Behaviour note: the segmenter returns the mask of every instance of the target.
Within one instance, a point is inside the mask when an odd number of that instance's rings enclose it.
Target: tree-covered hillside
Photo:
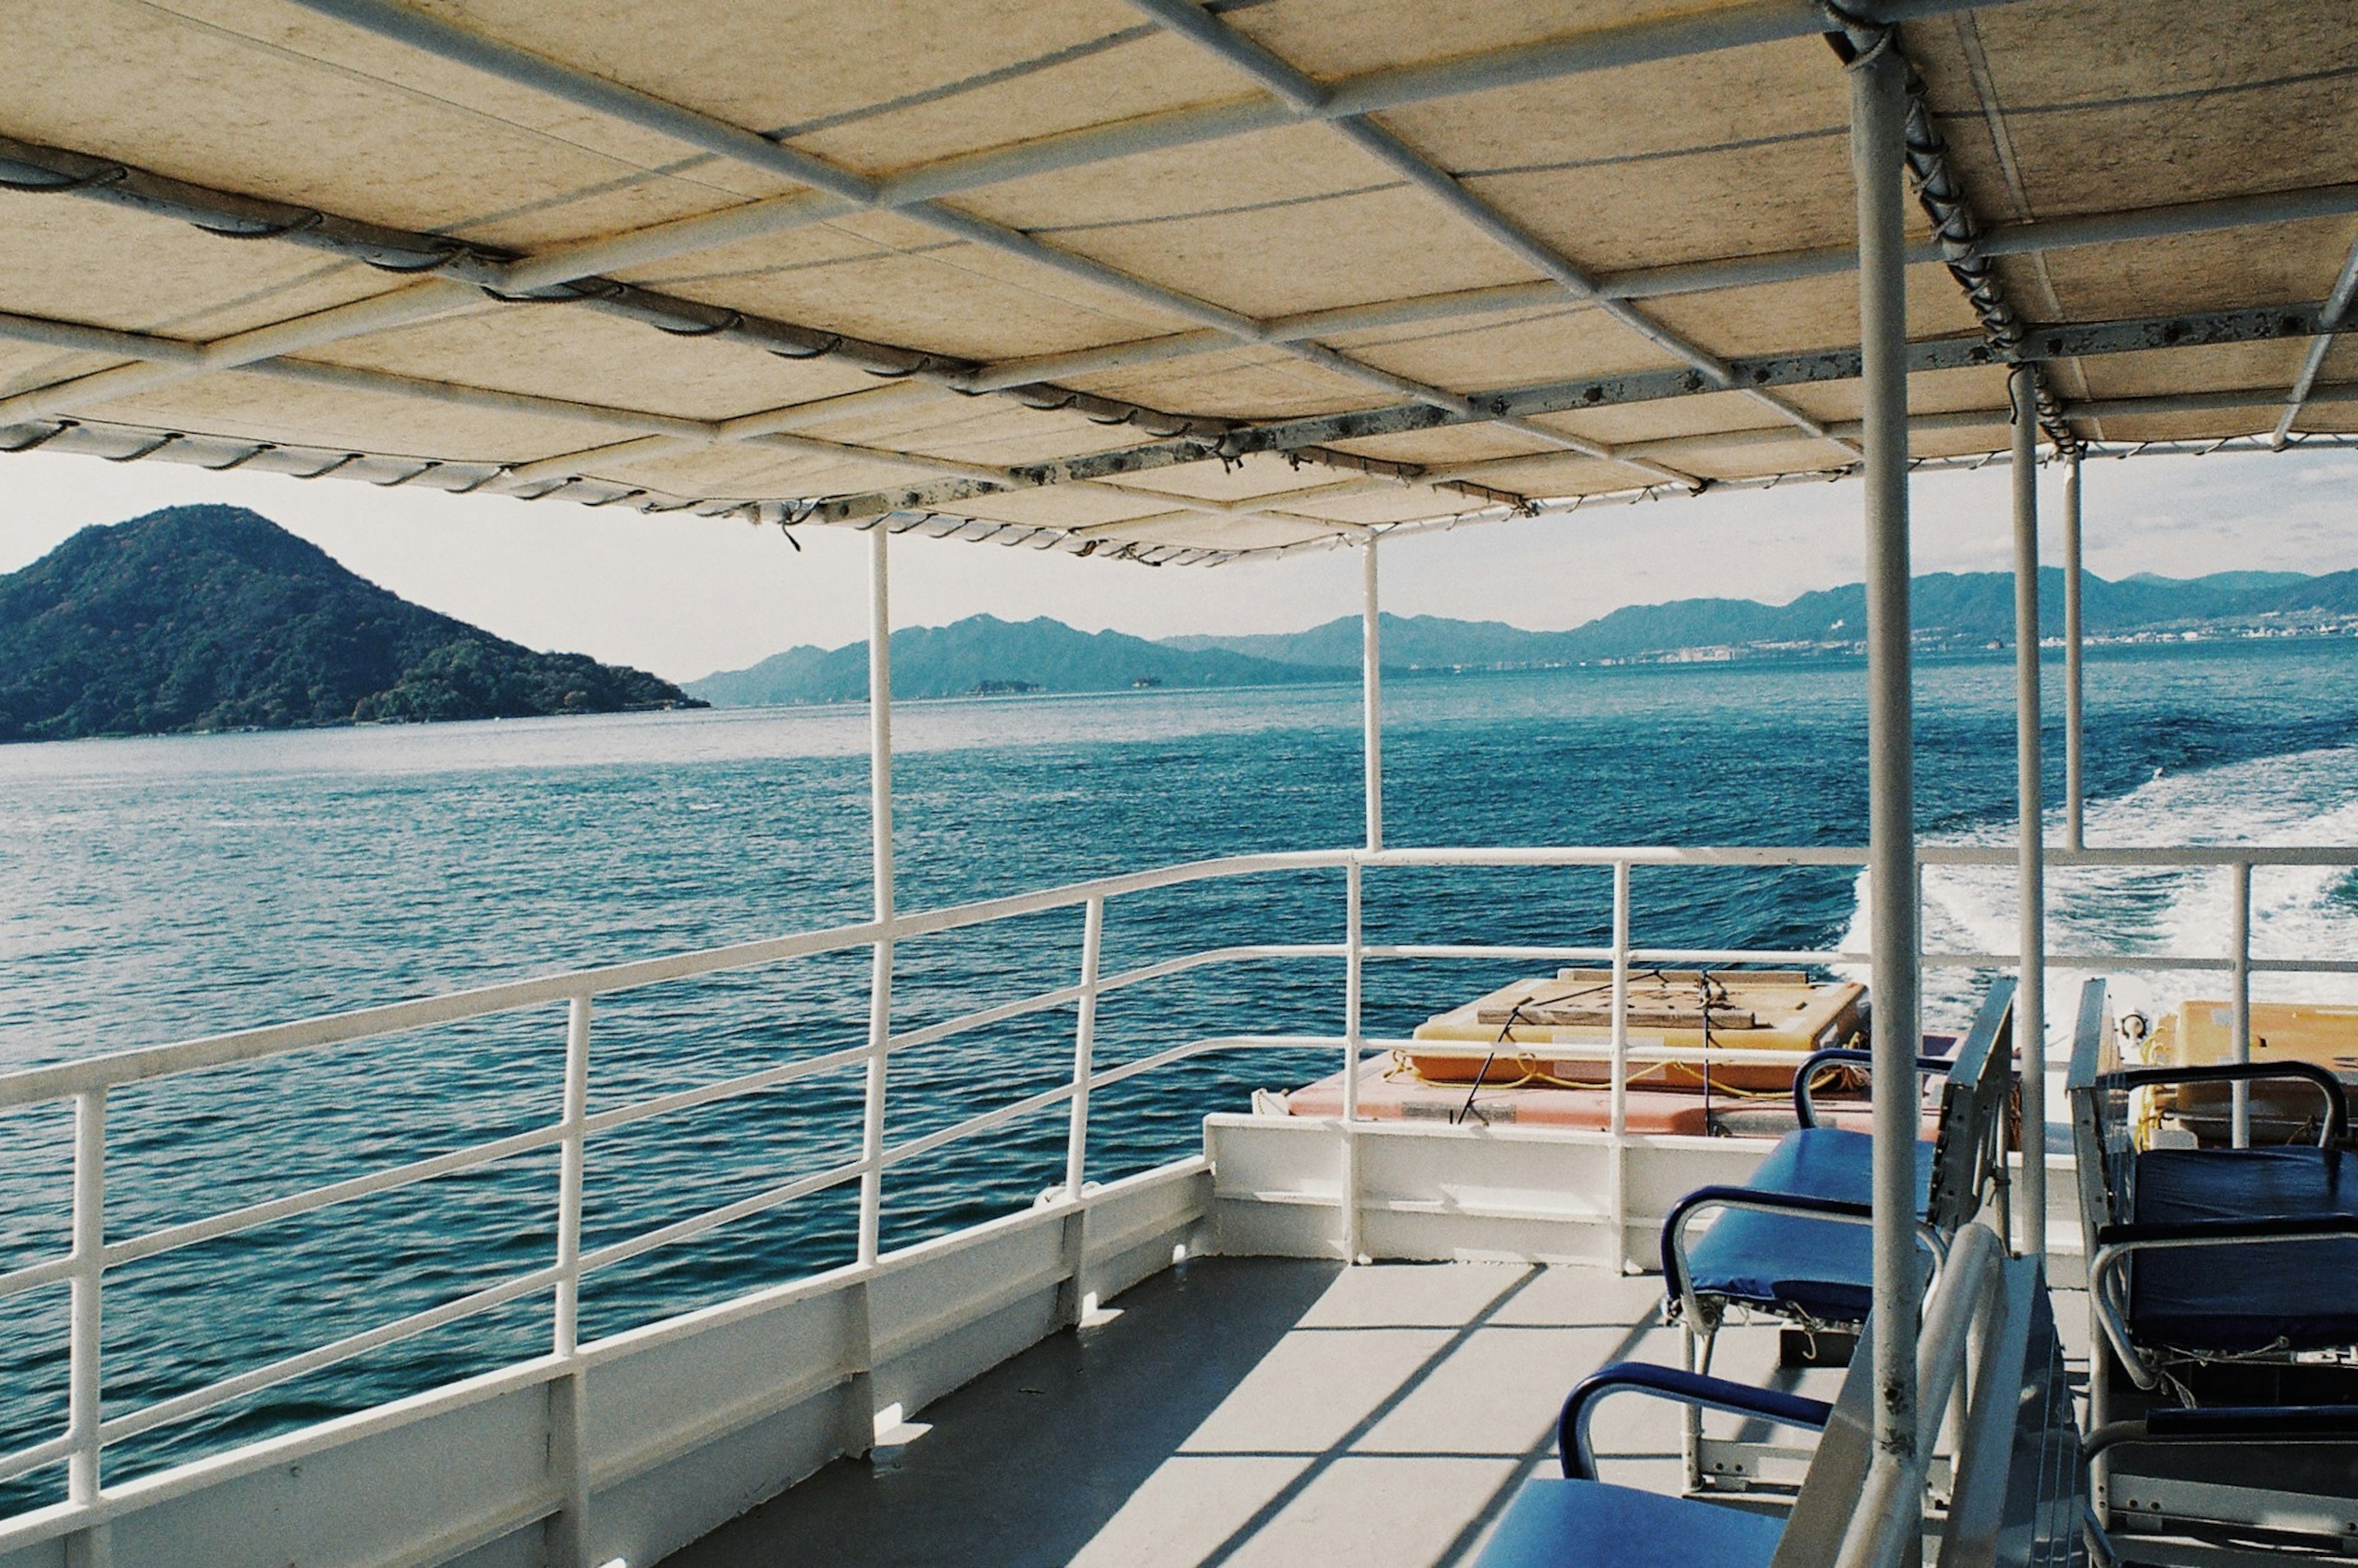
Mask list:
[[[348,571],[318,548],[242,507],[190,506],[166,509],[117,525],[85,528],[28,568],[0,579],[0,741],[614,711],[680,704],[684,694],[655,676],[570,654],[541,654],[407,601]]]

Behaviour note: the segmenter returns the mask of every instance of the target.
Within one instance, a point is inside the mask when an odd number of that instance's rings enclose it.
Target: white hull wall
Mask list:
[[[1072,1321],[1083,1294],[1109,1298],[1171,1263],[1174,1247],[1193,1240],[1211,1199],[1207,1163],[1196,1158],[1091,1192],[1083,1204],[1055,1203],[889,1256],[871,1272],[844,1270],[584,1346],[591,1562],[648,1565],[839,1456],[867,1448],[877,1411],[897,1402],[910,1414]],[[134,1483],[110,1494],[100,1541],[54,1509],[0,1527],[0,1568],[539,1568],[565,1490],[556,1465],[566,1369],[545,1360],[295,1433]]]
[[[1661,1218],[1680,1196],[1702,1184],[1745,1181],[1773,1145],[1768,1141],[1666,1136],[1631,1137],[1623,1144],[1624,1208],[1617,1238],[1611,1198],[1615,1149],[1604,1132],[1420,1122],[1359,1122],[1353,1132],[1362,1253],[1375,1259],[1421,1260],[1515,1260],[1655,1270]],[[1345,1134],[1336,1119],[1219,1114],[1206,1119],[1206,1143],[1216,1173],[1211,1244],[1224,1253],[1333,1258],[1343,1252]]]
[[[1172,1263],[1174,1247],[1237,1255],[1339,1258],[1344,1248],[1346,1166],[1354,1172],[1361,1251],[1381,1260],[1533,1260],[1653,1271],[1662,1215],[1698,1184],[1743,1182],[1772,1146],[1768,1140],[1633,1136],[1617,1150],[1607,1134],[1567,1130],[1360,1122],[1348,1136],[1333,1119],[1224,1114],[1206,1119],[1206,1154],[891,1255],[872,1270],[846,1269],[583,1346],[590,1562],[644,1567],[871,1441],[876,1412],[897,1403],[907,1416],[1076,1319],[1085,1295],[1108,1299]],[[566,1492],[560,1465],[568,1369],[546,1359],[261,1443],[110,1492],[105,1542],[73,1541],[63,1509],[0,1526],[0,1568],[540,1568]],[[2072,1190],[2067,1162],[2050,1182],[2061,1221]],[[1613,1196],[1617,1158],[1622,1197],[1617,1225]]]

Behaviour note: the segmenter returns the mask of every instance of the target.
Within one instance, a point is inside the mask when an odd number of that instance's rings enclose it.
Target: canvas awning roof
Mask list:
[[[2324,331],[2348,307],[2358,254],[2358,7],[2250,0],[1887,0],[1841,16],[1808,0],[687,0],[587,6],[566,0],[14,0],[0,31],[0,444],[820,524],[888,525],[1163,562],[1205,562],[1612,498],[1840,472],[1857,462],[1856,293],[1844,59],[1886,37],[1920,73],[1910,403],[1919,460],[1974,460],[2007,449],[2006,361],[2039,361],[2049,438],[2068,449],[2358,437],[2358,348]]]

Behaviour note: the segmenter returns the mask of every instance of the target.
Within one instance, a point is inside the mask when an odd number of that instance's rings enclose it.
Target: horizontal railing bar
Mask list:
[[[583,1274],[616,1264],[659,1248],[686,1240],[738,1219],[744,1218],[863,1174],[868,1163],[863,1158],[780,1184],[622,1241],[582,1253],[579,1267]]]
[[[70,1255],[19,1268],[0,1275],[0,1300],[69,1280],[74,1271],[75,1261]]]
[[[1647,947],[1631,949],[1632,965],[1691,964],[1714,966],[1743,964],[1816,965],[1866,964],[1872,961],[1869,953],[1825,949],[1779,949]]]
[[[0,1482],[5,1482],[55,1464],[70,1455],[75,1446],[74,1441],[69,1436],[60,1436],[39,1444],[0,1455]]]
[[[552,1267],[535,1271],[437,1306],[117,1417],[101,1423],[101,1443],[113,1444],[393,1343],[410,1338],[555,1285],[561,1271]]]
[[[225,1065],[593,995],[869,945],[880,932],[874,922],[525,980],[509,982],[163,1045],[111,1053],[0,1076],[0,1107],[32,1103],[184,1072]]]
[[[1563,1046],[1581,1047],[1601,1054],[1606,1043],[1603,1038],[1565,1042],[1525,1042],[1437,1041],[1369,1037],[1358,1042],[1363,1054],[1401,1054],[1474,1061],[1493,1054],[1508,1059],[1542,1056]],[[1647,1065],[1791,1065],[1805,1054],[1794,1048],[1667,1046],[1633,1044],[1627,1048],[1627,1060]],[[1237,1035],[1213,1037],[1190,1044],[1189,1050],[1238,1049],[1335,1051],[1348,1044],[1341,1035]]]
[[[1219,963],[1285,958],[1345,957],[1345,948],[1339,944],[1262,944],[1209,949],[1161,961],[1099,979],[1094,989],[1099,994]],[[895,1052],[934,1044],[961,1033],[1076,1002],[1083,994],[1083,987],[1072,984],[894,1035],[888,1047]]]
[[[1370,945],[1363,949],[1364,957],[1398,959],[1509,959],[1538,961],[1609,962],[1613,953],[1610,947],[1428,944],[1424,945]],[[1870,955],[1831,950],[1666,948],[1631,948],[1629,956],[1632,964],[1704,963],[1715,965],[1751,964],[1805,964],[1868,963]]]
[[[103,1253],[103,1266],[112,1268],[380,1192],[487,1164],[558,1144],[565,1134],[561,1127],[551,1125],[449,1152],[165,1228],[106,1246]]]
[[[1395,959],[1498,959],[1579,962],[1611,958],[1610,947],[1462,944],[1368,944],[1362,948],[1362,957]]]
[[[1046,890],[897,916],[892,925],[894,937],[905,939],[1079,904],[1096,898],[1109,898],[1195,881],[1291,871],[1340,869],[1360,851],[1332,849],[1232,856],[1188,862],[1071,884]]]
[[[1712,866],[1864,866],[1868,856],[1865,847],[1688,847],[1624,846],[1620,847],[1564,847],[1388,849],[1353,853],[1363,864],[1373,867],[1609,867],[1615,864]]]
[[[1553,866],[1722,866],[1789,867],[1865,866],[1869,853],[1864,846],[1794,847],[1713,846],[1707,847],[1626,846],[1618,847],[1574,847],[1390,849],[1352,853],[1368,866],[1481,867]],[[2070,849],[2058,844],[2046,848],[2049,865],[2068,868],[2180,868],[2253,866],[2358,866],[2358,847],[2206,845],[2169,847],[2128,846]],[[1920,844],[1916,856],[1922,864],[2006,867],[2018,864],[2019,849],[2010,846]]]
[[[2358,847],[2294,846],[2212,846],[2097,848],[2072,849],[2057,847],[2047,849],[2050,863],[2071,867],[2156,868],[2221,868],[2244,864],[2260,867],[2358,867]],[[1929,863],[1982,864],[2009,866],[2018,863],[2018,850],[2009,848],[1976,850],[1969,861],[1955,848],[1926,847],[1919,856]]]
[[[900,916],[884,925],[868,922],[484,987],[161,1045],[112,1053],[0,1075],[0,1107],[36,1103],[88,1090],[495,1014],[583,995],[593,996],[871,945],[882,935],[913,938],[1177,884],[1271,872],[1333,869],[1351,863],[1394,867],[1637,866],[1833,867],[1864,865],[1867,852],[1860,847],[1626,847],[1335,849],[1215,858]],[[2358,848],[2282,846],[2181,846],[2048,849],[2053,869],[2265,866],[2358,867]],[[2018,850],[1996,846],[1924,845],[1917,855],[1927,865],[2004,867],[2015,863]]]
[[[582,1128],[586,1137],[635,1122],[760,1091],[868,1061],[869,1052],[864,1044],[777,1065],[702,1086],[613,1108],[585,1117]]]
[[[1217,1041],[1199,1041],[1168,1048],[1134,1062],[1092,1074],[1088,1082],[1093,1093],[1098,1089],[1220,1047]]]
[[[1083,993],[1079,986],[1068,986],[958,1016],[889,1037],[887,1054],[919,1048],[964,1033],[1076,1002]]]
[[[924,1136],[885,1150],[881,1163],[887,1169],[963,1139],[1033,1114],[1068,1099],[1074,1091],[1069,1080],[1055,1087],[963,1120]]]
[[[2050,952],[2044,956],[2050,968],[2075,969],[2111,969],[2136,972],[2205,971],[2230,972],[2237,967],[2234,958],[2147,954],[2075,954]],[[2252,959],[2244,966],[2253,972],[2297,974],[2358,974],[2358,959]],[[1927,965],[1952,968],[2008,968],[2017,964],[2017,955],[2008,953],[1926,954],[1922,961]]]
[[[885,924],[868,922],[515,981],[156,1046],[107,1054],[0,1075],[0,1107],[34,1103],[103,1087],[490,1015],[585,995],[594,996],[870,945],[887,933],[897,938],[922,936],[1123,894],[1195,881],[1281,871],[1340,868],[1354,851],[1325,850],[1215,858],[902,916]]]

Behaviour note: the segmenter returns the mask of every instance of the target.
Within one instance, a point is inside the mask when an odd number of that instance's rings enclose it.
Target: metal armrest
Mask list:
[[[2125,1445],[2191,1445],[2217,1443],[2289,1444],[2318,1443],[2358,1443],[2358,1405],[2306,1406],[2158,1408],[2141,1420],[2108,1422],[2093,1430],[2082,1441],[2082,1459],[2091,1462],[2110,1448]]]
[[[2178,1066],[2164,1065],[2123,1069],[2105,1076],[2125,1089],[2153,1085],[2216,1082],[2248,1082],[2270,1079],[2299,1079],[2317,1087],[2326,1101],[2327,1118],[2318,1146],[2329,1149],[2342,1139],[2349,1125],[2347,1094],[2342,1083],[2331,1071],[2309,1062],[2287,1061],[2269,1063],[2236,1063]]]
[[[1819,1067],[1832,1063],[1872,1065],[1872,1052],[1858,1047],[1828,1047],[1816,1050],[1803,1059],[1793,1078],[1793,1097],[1796,1118],[1801,1127],[1815,1128],[1818,1124],[1809,1081]],[[1919,1055],[1915,1064],[1920,1076],[1930,1073],[1945,1072],[1954,1066],[1951,1059]]]
[[[1761,1418],[1784,1425],[1822,1431],[1832,1419],[1833,1405],[1805,1397],[1646,1363],[1625,1362],[1609,1365],[1579,1383],[1565,1400],[1557,1425],[1560,1463],[1566,1478],[1595,1480],[1595,1465],[1587,1430],[1595,1405],[1610,1393],[1628,1391],[1643,1392],[1693,1407]]]
[[[2119,1281],[2129,1259],[2137,1251],[2324,1240],[2358,1239],[2358,1215],[2320,1216],[2193,1221],[2170,1224],[2127,1224],[2106,1227],[2096,1236],[2097,1248],[2088,1265],[2088,1290],[2099,1322],[2125,1368],[2141,1389],[2151,1390],[2160,1381],[2155,1366],[2136,1349],[2127,1328],[2125,1302],[2120,1299]]]
[[[1708,1185],[1683,1195],[1665,1217],[1660,1249],[1667,1294],[1679,1302],[1688,1325],[1701,1332],[1703,1325],[1699,1303],[1693,1293],[1684,1247],[1683,1231],[1693,1215],[1710,1207],[1778,1214],[1790,1214],[1858,1225],[1872,1225],[1872,1206],[1850,1201],[1733,1185]],[[1946,1255],[1946,1242],[1919,1217],[1915,1222],[1920,1241],[1932,1254],[1936,1270]]]

